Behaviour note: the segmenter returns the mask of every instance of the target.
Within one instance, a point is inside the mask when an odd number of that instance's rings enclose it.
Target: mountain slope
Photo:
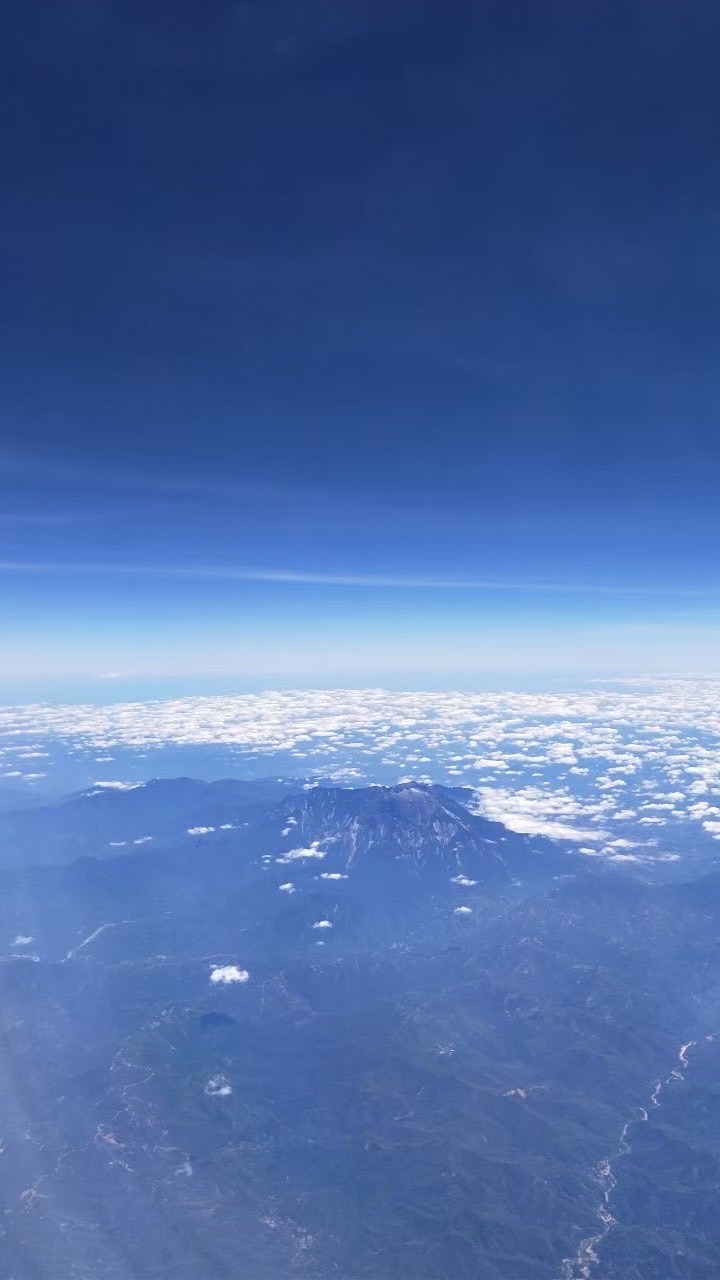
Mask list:
[[[0,866],[63,864],[81,856],[116,856],[120,848],[145,840],[164,842],[182,837],[187,830],[211,825],[236,824],[262,811],[289,791],[297,789],[298,783],[270,779],[248,782],[233,779],[205,782],[189,778],[153,779],[147,783],[102,785],[67,797],[57,803],[0,813]]]

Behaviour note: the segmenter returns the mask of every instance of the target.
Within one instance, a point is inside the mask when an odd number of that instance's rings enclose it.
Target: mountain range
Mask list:
[[[586,855],[572,844],[520,836],[476,813],[473,792],[415,783],[350,789],[285,780],[204,783],[179,778],[130,787],[98,787],[50,805],[0,814],[0,891],[2,1082],[3,1254],[13,1280],[164,1278],[234,1280],[238,1276],[432,1280],[439,1276],[491,1280],[710,1280],[720,1265],[716,1220],[720,1179],[720,879],[717,872],[666,882]]]

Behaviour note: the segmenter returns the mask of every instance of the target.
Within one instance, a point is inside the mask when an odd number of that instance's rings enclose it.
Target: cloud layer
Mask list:
[[[478,810],[518,831],[568,838],[620,861],[673,856],[672,839],[690,829],[707,840],[720,839],[720,680],[685,678],[596,685],[569,692],[391,692],[379,689],[318,691],[296,690],[106,705],[38,705],[3,708],[0,722],[0,786],[34,777],[24,765],[39,756],[50,770],[53,744],[69,743],[82,750],[122,749],[142,756],[151,772],[154,751],[166,748],[231,748],[239,776],[246,758],[254,771],[333,780],[350,784],[415,778],[472,787]],[[284,861],[324,857],[322,850],[298,847]]]

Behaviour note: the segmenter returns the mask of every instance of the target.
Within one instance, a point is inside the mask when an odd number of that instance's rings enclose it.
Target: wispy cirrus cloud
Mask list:
[[[66,561],[29,561],[0,559],[0,574],[55,575],[139,576],[172,579],[357,587],[453,591],[524,592],[659,597],[678,597],[720,599],[720,585],[708,587],[677,587],[673,584],[657,585],[631,585],[614,583],[477,579],[347,572],[205,564],[173,564]]]

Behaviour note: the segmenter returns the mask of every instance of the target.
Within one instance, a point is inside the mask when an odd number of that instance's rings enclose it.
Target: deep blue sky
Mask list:
[[[704,0],[555,1],[285,0],[257,3],[33,0],[4,15],[0,339],[0,587],[7,609],[0,659],[10,675],[235,671],[307,679],[416,673],[516,671],[717,667],[720,353],[720,7]],[[315,582],[244,582],[244,572],[296,573]]]

